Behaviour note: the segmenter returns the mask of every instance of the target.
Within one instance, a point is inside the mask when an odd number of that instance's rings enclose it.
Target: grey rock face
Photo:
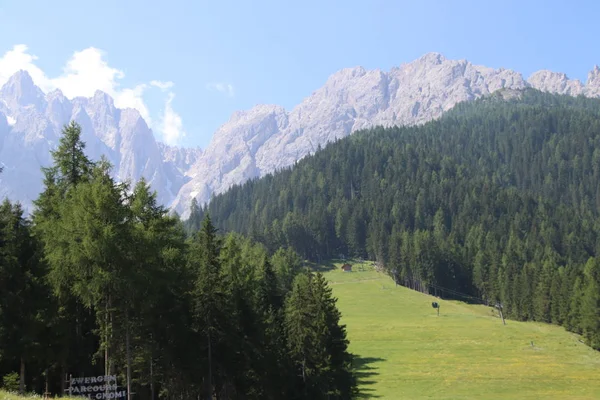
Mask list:
[[[192,198],[196,197],[203,201],[208,200],[212,193],[220,193],[237,183],[243,182],[250,178],[258,176],[263,173],[257,165],[255,155],[268,139],[286,127],[288,123],[287,113],[282,107],[262,105],[255,107],[248,111],[234,113],[230,121],[221,127],[215,134],[210,144],[186,173],[191,180],[182,187],[175,200],[175,204],[180,205],[174,210],[185,215],[188,205]]]
[[[528,80],[528,83],[533,87],[545,91],[553,93],[570,95],[573,96],[577,96],[584,93],[585,87],[579,80],[571,80],[563,73],[557,73],[546,70],[543,70],[533,73]]]
[[[586,86],[585,95],[589,97],[600,97],[600,67],[596,65],[593,70],[589,72],[587,81]]]

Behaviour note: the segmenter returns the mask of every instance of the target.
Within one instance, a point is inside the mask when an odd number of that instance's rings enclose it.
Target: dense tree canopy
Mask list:
[[[168,215],[143,179],[132,188],[126,183],[117,183],[110,177],[110,166],[104,159],[94,163],[85,156],[80,127],[72,123],[65,128],[57,150],[53,152],[54,165],[45,169],[45,189],[37,201],[32,220],[26,219],[20,207],[5,201],[0,208],[0,376],[11,382],[16,372],[20,375],[20,390],[64,392],[67,376],[117,375],[120,386],[140,399],[345,399],[356,390],[345,331],[329,289],[321,277],[302,270],[302,262],[293,250],[282,248],[272,254],[263,246],[236,234],[220,235],[208,216],[198,222],[199,232],[187,239],[181,221]],[[313,356],[310,377],[297,374],[300,361],[293,345],[296,334],[318,338],[320,353]],[[307,313],[317,309],[323,314],[324,325],[303,325],[299,331],[285,330],[285,323],[297,312]],[[306,304],[288,305],[296,290],[294,282],[305,279],[314,282],[319,295]]]
[[[218,228],[250,235],[272,249],[289,245],[305,258],[316,260],[340,256],[368,257],[381,263],[401,284],[435,294],[458,295],[492,304],[499,302],[510,317],[558,323],[584,335],[588,343],[598,349],[598,275],[595,268],[600,249],[600,101],[581,97],[556,96],[531,90],[517,93],[505,92],[470,103],[461,104],[440,119],[418,127],[378,128],[353,134],[300,161],[294,166],[235,187],[194,212],[187,226],[193,227],[202,215],[209,213]]]

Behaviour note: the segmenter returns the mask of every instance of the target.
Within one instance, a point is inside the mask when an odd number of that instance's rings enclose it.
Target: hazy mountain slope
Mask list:
[[[195,149],[173,151],[159,145],[146,123],[137,110],[116,108],[111,97],[99,90],[92,98],[77,98],[69,100],[58,90],[45,95],[34,83],[28,73],[21,71],[13,76],[0,90],[0,162],[6,168],[0,176],[0,196],[21,201],[28,210],[42,188],[42,175],[39,167],[51,164],[50,150],[56,146],[63,125],[73,119],[81,124],[87,153],[92,159],[97,160],[104,154],[114,166],[114,175],[119,180],[137,180],[144,176],[158,192],[160,201],[168,205],[186,180],[184,173],[195,160],[200,152]]]

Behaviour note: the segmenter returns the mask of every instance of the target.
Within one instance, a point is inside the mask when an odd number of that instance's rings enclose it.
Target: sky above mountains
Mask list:
[[[282,1],[177,1],[105,0],[98,2],[63,0],[59,2],[40,0],[0,1],[0,85],[19,69],[27,69],[37,85],[45,91],[60,88],[68,97],[93,95],[96,90],[102,90],[114,97],[117,107],[136,107],[148,121],[158,139],[174,144],[205,147],[216,129],[227,120],[235,110],[246,109],[261,103],[282,105],[290,109],[324,83],[329,75],[340,69],[359,65],[369,68],[389,69],[433,51],[454,59],[467,59],[473,63],[518,70],[526,76],[540,69],[558,71],[585,82],[588,71],[600,61],[595,33],[600,2],[573,0],[567,3],[547,0],[486,2],[472,0],[364,1],[345,0],[288,2]]]

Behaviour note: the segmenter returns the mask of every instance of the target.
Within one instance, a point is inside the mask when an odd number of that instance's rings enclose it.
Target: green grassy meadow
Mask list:
[[[390,278],[367,267],[360,268],[356,263],[353,272],[343,272],[339,269],[340,263],[331,263],[325,275],[329,280],[339,308],[342,313],[342,323],[346,324],[351,351],[355,356],[355,364],[362,398],[407,399],[600,399],[600,354],[579,341],[579,337],[566,331],[561,327],[541,323],[508,321],[505,327],[492,308],[455,301],[445,301],[401,287],[396,287]],[[438,301],[441,305],[439,318],[431,305],[432,301]]]

